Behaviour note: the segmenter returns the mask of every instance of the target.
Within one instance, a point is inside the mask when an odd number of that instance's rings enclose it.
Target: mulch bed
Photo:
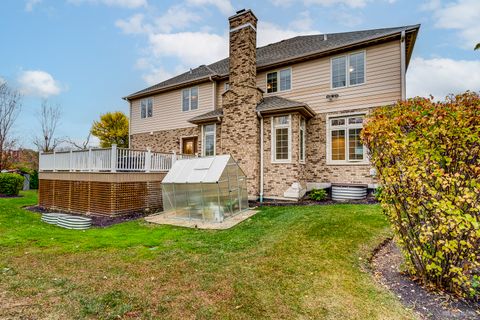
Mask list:
[[[337,201],[332,200],[328,199],[321,201],[311,200],[306,196],[296,201],[281,200],[269,199],[265,199],[262,204],[260,201],[249,201],[250,207],[273,206],[301,206],[322,205],[345,204],[374,204],[378,203],[373,196],[369,196],[365,199],[361,200]]]
[[[24,209],[34,212],[39,213],[47,213],[51,212],[66,213],[71,215],[82,216],[86,216],[92,219],[92,226],[97,227],[107,227],[116,224],[126,222],[143,218],[151,214],[152,213],[145,213],[141,212],[129,214],[128,215],[111,217],[106,216],[92,215],[84,215],[66,212],[62,212],[57,210],[51,210],[38,206],[29,206]]]
[[[415,281],[405,274],[400,272],[400,267],[404,261],[403,256],[393,240],[389,240],[379,247],[372,258],[371,264],[375,277],[398,297],[404,305],[416,311],[422,319],[436,320],[451,319],[480,319],[480,303],[465,301],[452,296],[446,293],[434,292],[429,290],[422,286],[419,282]]]

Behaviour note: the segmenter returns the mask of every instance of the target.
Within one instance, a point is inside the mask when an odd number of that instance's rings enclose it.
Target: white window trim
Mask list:
[[[306,119],[303,117],[300,118],[299,128],[299,161],[301,164],[305,164],[306,162]],[[302,135],[303,137],[303,149],[302,151],[300,140]],[[301,127],[302,120],[304,121],[303,134],[302,131],[302,125]],[[303,161],[300,157],[301,156],[303,156]]]
[[[151,98],[144,98],[140,100],[140,119],[145,119],[154,117],[153,116],[153,105],[154,101],[153,97],[149,97]],[[151,100],[152,102],[152,114],[150,117],[148,114],[148,100]],[[142,117],[142,103],[145,102],[145,117]]]
[[[292,145],[292,119],[291,115],[287,115],[283,114],[285,115],[278,115],[272,116],[270,117],[271,125],[271,162],[274,163],[280,164],[287,163],[291,163]],[[288,140],[289,144],[288,149],[288,159],[284,159],[276,160],[276,135],[275,131],[274,118],[278,117],[282,117],[283,116],[288,116],[289,118],[288,133]],[[285,125],[281,125],[278,127],[286,127]]]
[[[274,95],[283,92],[289,92],[293,90],[293,71],[292,67],[287,67],[289,68],[283,68],[272,70],[267,71],[265,75],[265,95]],[[286,90],[280,90],[280,71],[284,71],[285,70],[290,70],[290,89]],[[279,89],[275,92],[268,92],[268,74],[276,72],[277,74],[277,89]]]
[[[225,92],[229,90],[230,84],[229,82],[225,82],[224,84],[224,88],[223,92]],[[228,89],[227,87],[228,85]]]
[[[340,118],[347,118],[356,116],[360,116],[364,117],[367,115],[364,111],[363,113],[356,113],[340,114],[328,115],[326,118],[326,156],[327,154],[326,163],[328,165],[366,165],[370,164],[368,157],[367,147],[364,144],[363,149],[363,160],[348,160],[348,153],[349,155],[348,146],[349,142],[348,131],[349,128],[355,128],[355,125],[349,125],[331,127],[331,119]],[[331,130],[338,129],[345,129],[346,133],[345,150],[345,160],[331,160]],[[361,127],[363,128],[363,123]]]
[[[358,50],[360,51],[349,52],[351,53],[335,56],[330,58],[330,90],[344,89],[346,88],[359,86],[367,84],[367,57],[366,50]],[[349,56],[363,52],[364,56],[364,82],[359,84],[351,85],[349,84],[350,80],[349,73]],[[341,87],[333,87],[333,71],[332,73],[333,60],[342,57],[347,57],[346,62],[346,67],[345,65],[346,71],[346,85]]]
[[[201,145],[202,149],[202,153],[201,153],[205,158],[205,137],[204,126],[208,125],[212,125],[210,124],[204,124],[200,126],[202,127],[201,128],[202,143]],[[216,123],[213,123],[214,127],[213,135],[214,137],[214,149],[213,147],[214,152],[213,156],[216,156],[216,141],[217,127]]]
[[[180,98],[181,102],[180,104],[181,110],[182,112],[186,112],[195,111],[200,109],[200,105],[199,100],[200,102],[199,96],[200,98],[200,93],[199,86],[193,86],[187,88],[181,89]],[[193,110],[191,108],[191,89],[193,88],[197,88],[197,108]],[[189,90],[189,97],[188,110],[183,110],[183,91],[185,90]]]

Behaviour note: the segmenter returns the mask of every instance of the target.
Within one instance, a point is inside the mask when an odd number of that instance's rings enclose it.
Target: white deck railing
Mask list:
[[[149,150],[136,150],[121,148],[117,148],[114,144],[111,148],[107,148],[56,152],[48,153],[40,153],[39,160],[39,171],[96,172],[165,172],[169,170],[177,159],[192,157],[195,155],[184,155],[172,153],[163,153],[153,152]]]

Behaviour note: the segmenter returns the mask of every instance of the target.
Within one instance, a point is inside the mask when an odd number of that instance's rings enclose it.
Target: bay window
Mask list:
[[[272,162],[290,162],[291,158],[291,116],[278,116],[272,118]]]
[[[367,161],[366,156],[366,151],[360,138],[360,134],[362,129],[364,115],[356,115],[352,116],[331,118],[326,121],[328,121],[327,139],[328,161],[333,164],[338,163],[344,163],[359,162],[364,163]]]
[[[213,156],[215,155],[216,133],[216,125],[214,124],[210,124],[208,125],[204,125],[203,128],[203,156]]]

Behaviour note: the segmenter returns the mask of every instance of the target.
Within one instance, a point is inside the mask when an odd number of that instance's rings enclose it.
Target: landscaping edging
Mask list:
[[[412,309],[418,313],[422,319],[436,320],[451,319],[480,319],[480,304],[478,303],[464,301],[445,293],[432,292],[428,290],[408,276],[400,272],[400,267],[404,260],[400,251],[393,240],[389,239],[381,244],[374,252],[371,261],[371,267],[375,278],[395,294],[405,306]]]

